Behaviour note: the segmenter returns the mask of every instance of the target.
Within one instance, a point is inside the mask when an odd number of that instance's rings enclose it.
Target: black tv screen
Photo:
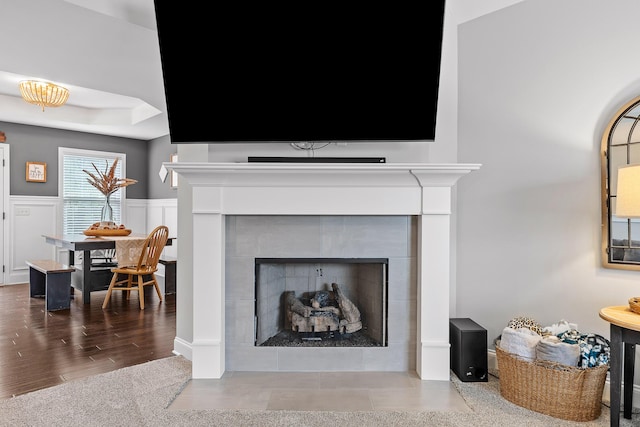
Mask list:
[[[442,44],[444,1],[418,2],[414,5],[389,3],[318,3],[302,2],[287,4],[274,2],[218,4],[214,2],[202,10],[179,1],[155,0],[155,6],[170,133],[172,143],[398,141],[434,141]]]

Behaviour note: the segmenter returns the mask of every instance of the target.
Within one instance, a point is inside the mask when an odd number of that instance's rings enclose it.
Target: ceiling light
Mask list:
[[[58,107],[64,105],[69,96],[69,91],[65,88],[49,82],[31,80],[19,81],[19,88],[23,99],[28,103],[41,106],[43,112],[45,107]]]

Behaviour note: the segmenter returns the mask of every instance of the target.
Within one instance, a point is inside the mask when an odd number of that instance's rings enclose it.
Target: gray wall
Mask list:
[[[163,183],[159,176],[159,171],[162,163],[170,161],[170,154],[177,154],[177,145],[172,145],[169,135],[149,141],[148,146],[148,162],[149,166],[148,175],[148,199],[160,199],[177,198],[177,188],[170,188],[170,178],[168,175]]]
[[[127,178],[137,179],[138,183],[127,188],[127,197],[134,199],[165,198],[176,198],[176,191],[169,188],[169,182],[161,183],[158,173],[162,162],[169,160],[169,153],[177,151],[171,145],[168,136],[147,142],[140,140],[25,125],[0,122],[0,130],[6,134],[6,144],[11,144],[10,163],[10,195],[47,196],[58,196],[58,147],[64,147],[125,153],[127,157]],[[25,177],[25,165],[27,161],[47,162],[47,183],[26,182]]]
[[[578,324],[579,330],[609,336],[609,324],[598,317],[599,309],[611,305],[626,305],[629,298],[640,294],[640,272],[605,269],[600,264],[600,141],[606,125],[620,105],[640,94],[640,55],[635,54],[640,33],[637,18],[640,14],[640,2],[633,0],[600,1],[596,0],[533,0],[523,2],[463,24],[459,28],[459,162],[480,162],[483,168],[458,182],[457,317],[470,317],[488,329],[490,345],[512,317],[526,314],[547,326],[564,319]]]

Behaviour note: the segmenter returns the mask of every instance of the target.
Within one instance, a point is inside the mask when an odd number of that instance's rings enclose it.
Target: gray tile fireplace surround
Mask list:
[[[228,371],[414,371],[416,367],[416,282],[416,234],[417,222],[413,216],[272,216],[228,215],[226,219],[225,278],[225,363]],[[388,347],[254,347],[254,332],[255,258],[388,258]]]

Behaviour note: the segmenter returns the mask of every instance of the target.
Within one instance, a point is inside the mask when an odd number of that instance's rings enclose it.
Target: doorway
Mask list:
[[[2,225],[0,228],[0,260],[2,263],[2,269],[0,273],[0,285],[4,285],[6,282],[6,258],[9,252],[8,243],[9,217],[6,213],[6,210],[9,205],[10,187],[9,183],[10,161],[9,156],[10,150],[10,146],[0,142],[0,159],[2,167],[2,173],[0,173],[0,189],[1,193],[0,198],[0,212],[2,212]]]

